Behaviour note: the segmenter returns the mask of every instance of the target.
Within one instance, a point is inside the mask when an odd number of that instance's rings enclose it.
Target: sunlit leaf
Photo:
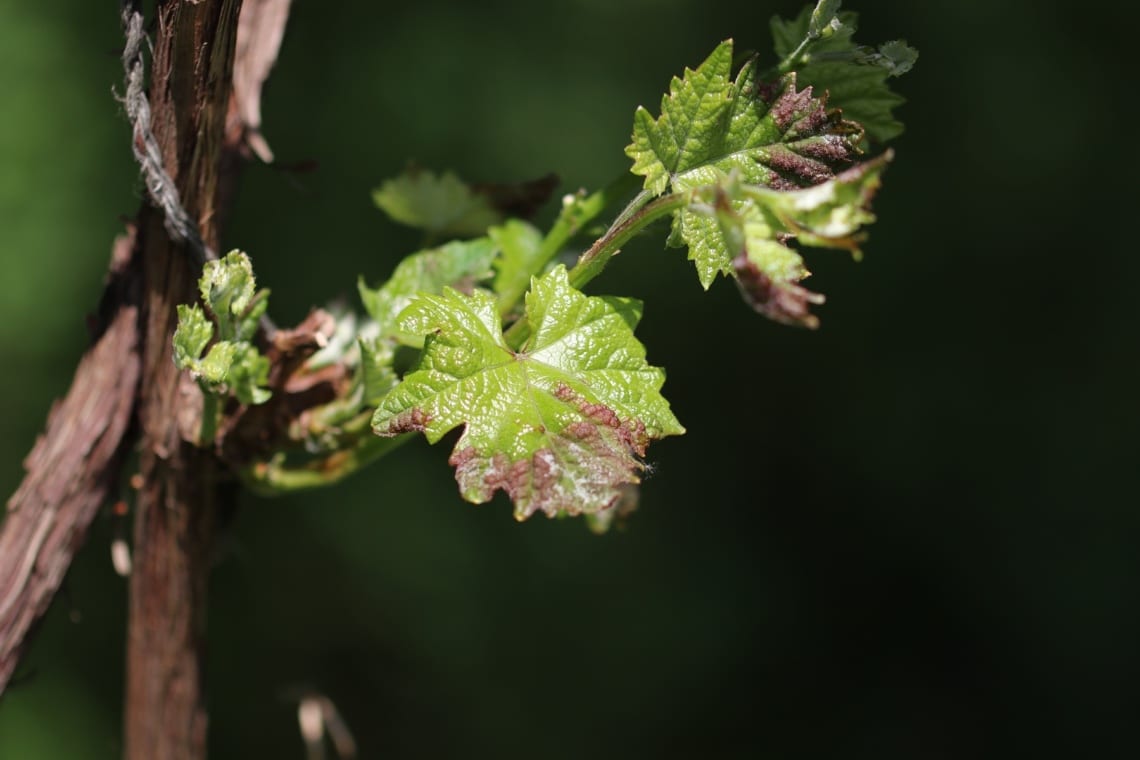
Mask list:
[[[684,432],[659,392],[665,373],[649,365],[632,331],[640,316],[640,304],[634,300],[588,297],[570,287],[565,268],[560,266],[534,281],[526,299],[526,316],[533,330],[528,343],[515,353],[506,345],[494,298],[478,290],[469,296],[448,288],[442,295],[418,297],[400,318],[400,330],[427,336],[420,364],[381,401],[373,419],[374,431],[385,436],[420,430],[433,443],[458,426],[465,428],[451,457],[463,496],[479,504],[501,489],[511,497],[519,520],[541,510],[549,515],[597,512],[616,504],[627,484],[638,483],[645,449],[651,440]]]
[[[445,286],[469,293],[476,284],[492,276],[492,265],[496,252],[496,244],[488,237],[467,241],[453,241],[443,246],[407,256],[397,266],[390,278],[378,288],[369,288],[362,278],[358,284],[361,299],[367,312],[377,323],[381,337],[394,337],[411,346],[422,346],[422,335],[401,335],[397,325],[397,317],[417,293],[440,293]]]

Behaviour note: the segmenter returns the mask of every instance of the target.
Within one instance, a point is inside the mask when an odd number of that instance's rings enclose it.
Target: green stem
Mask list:
[[[411,433],[387,439],[375,436],[370,431],[371,412],[356,416],[338,427],[345,435],[344,446],[318,459],[290,467],[284,454],[245,467],[240,473],[243,481],[254,492],[268,496],[331,485],[386,455],[411,439]],[[512,282],[511,296],[499,302],[505,314],[513,309],[528,287],[531,275],[540,273],[574,235],[614,203],[628,197],[641,183],[641,177],[630,174],[619,178],[604,188],[584,198],[575,199],[566,204],[532,260],[532,269],[515,293]],[[689,193],[674,193],[650,202],[652,194],[643,190],[630,201],[608,229],[581,257],[569,274],[571,283],[578,288],[597,276],[620,247],[649,224],[683,206],[688,201]],[[520,319],[504,334],[508,344],[518,349],[530,335],[530,327],[525,319]]]
[[[215,440],[220,410],[219,396],[206,388],[202,388],[203,402],[201,425],[199,437],[199,446],[203,448],[212,448]]]
[[[627,173],[617,178],[605,187],[585,197],[572,197],[565,203],[554,223],[531,260],[529,270],[521,272],[516,281],[503,284],[499,289],[499,314],[505,317],[513,311],[529,287],[531,276],[540,274],[549,262],[554,259],[570,240],[607,208],[624,199],[636,191],[644,179],[631,173]]]
[[[410,440],[414,435],[406,434],[389,438],[376,436],[368,432],[358,439],[351,447],[335,451],[322,458],[310,461],[300,466],[288,466],[282,453],[267,461],[255,463],[243,469],[240,474],[245,485],[261,496],[276,496],[295,491],[328,486],[337,482],[381,458]]]
[[[619,252],[622,246],[649,225],[661,218],[670,214],[686,205],[690,201],[689,193],[679,192],[661,197],[631,213],[613,226],[586,251],[580,257],[577,263],[569,272],[569,282],[573,287],[580,289],[602,272],[610,259]]]
[[[664,196],[644,206],[645,193],[640,194],[603,236],[581,255],[577,263],[569,272],[569,282],[573,287],[580,289],[602,272],[610,259],[617,254],[622,246],[648,225],[684,206],[689,201],[690,193],[680,192]],[[503,335],[509,347],[519,351],[531,334],[531,327],[525,318],[515,322]]]
[[[814,35],[808,34],[792,52],[777,64],[776,70],[781,74],[786,74],[799,66],[802,62],[800,59],[807,47],[814,42],[819,39],[819,34]]]
[[[543,266],[557,255],[567,242],[586,225],[614,203],[627,197],[643,183],[643,178],[631,173],[625,173],[600,190],[582,199],[576,199],[566,205],[544,240],[541,247],[541,262]]]

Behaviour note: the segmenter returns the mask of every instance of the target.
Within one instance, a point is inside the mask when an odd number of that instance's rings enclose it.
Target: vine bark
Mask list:
[[[127,760],[205,758],[207,720],[203,674],[207,588],[212,531],[222,469],[213,452],[198,449],[184,439],[179,421],[180,410],[200,408],[194,384],[173,366],[171,338],[177,323],[176,305],[196,300],[197,266],[185,245],[172,242],[165,231],[162,212],[147,206],[139,229],[144,291],[142,310],[142,369],[138,415],[140,431],[139,469],[143,484],[135,504],[134,568],[130,578],[124,740]],[[152,128],[167,175],[173,180],[184,209],[197,223],[202,241],[211,249],[218,248],[217,218],[226,115],[232,84],[232,68],[240,1],[206,0],[197,3],[169,2],[158,5],[150,93]]]
[[[99,508],[118,485],[123,458],[137,441],[141,484],[136,499],[133,572],[130,579],[124,744],[128,760],[194,759],[206,757],[206,722],[203,675],[207,586],[216,515],[234,491],[217,451],[195,448],[186,434],[201,403],[197,386],[174,368],[171,356],[177,304],[195,301],[199,265],[184,244],[172,240],[162,211],[145,203],[128,234],[117,240],[99,313],[93,320],[93,344],[80,361],[67,396],[53,408],[44,431],[25,463],[27,476],[9,502],[7,518],[0,527],[0,695],[4,691],[36,623],[46,611]],[[150,124],[165,173],[174,181],[181,203],[207,247],[217,249],[220,223],[242,161],[251,151],[267,161],[272,156],[260,133],[260,90],[278,54],[290,0],[233,0],[158,0],[149,91]]]

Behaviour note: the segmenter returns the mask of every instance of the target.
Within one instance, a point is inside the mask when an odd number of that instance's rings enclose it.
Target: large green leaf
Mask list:
[[[552,515],[598,512],[618,502],[624,485],[638,482],[645,450],[651,440],[684,432],[659,392],[665,372],[646,363],[644,349],[632,333],[640,315],[640,303],[629,299],[588,297],[570,287],[564,266],[533,280],[524,309],[533,334],[517,353],[506,345],[494,298],[479,290],[468,296],[448,288],[441,296],[418,296],[399,318],[401,331],[427,336],[419,366],[381,401],[373,419],[375,433],[386,436],[421,430],[432,444],[459,425],[465,427],[451,457],[463,497],[475,503],[485,502],[501,489],[514,501],[516,518],[523,519],[537,511]]]

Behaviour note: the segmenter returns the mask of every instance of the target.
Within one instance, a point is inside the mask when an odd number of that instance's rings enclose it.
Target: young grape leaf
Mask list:
[[[696,70],[686,69],[683,79],[673,78],[668,94],[662,98],[661,115],[655,120],[643,106],[636,110],[632,142],[625,151],[634,161],[632,172],[645,176],[645,188],[658,195],[671,185],[674,192],[716,182],[717,175],[739,170],[747,182],[781,189],[813,185],[833,175],[835,167],[849,165],[857,153],[859,126],[827,111],[824,99],[813,97],[810,89],[797,89],[795,76],[785,76],[774,82],[760,81],[755,57],[744,65],[735,79],[730,79],[734,44],[729,40],[721,43]]]
[[[849,168],[832,179],[813,187],[794,191],[773,191],[762,187],[748,186],[741,188],[741,192],[747,199],[756,203],[777,233],[787,233],[803,244],[820,247],[849,249],[858,259],[861,254],[858,247],[863,238],[861,228],[875,221],[875,217],[869,210],[870,203],[879,187],[881,173],[893,158],[893,151],[888,151],[874,159]]]
[[[380,402],[373,419],[373,430],[382,437],[421,430],[432,444],[461,424],[465,428],[450,458],[463,496],[474,503],[487,502],[498,489],[506,492],[515,504],[515,516],[521,520],[540,510],[548,515],[594,513],[616,504],[625,484],[637,483],[649,441],[684,432],[659,392],[665,372],[646,363],[644,348],[632,334],[642,312],[639,301],[586,296],[570,286],[565,268],[560,265],[546,275],[534,278],[524,306],[533,334],[518,353],[507,347],[493,296],[479,290],[468,296],[447,288],[442,295],[417,297],[399,318],[401,331],[427,336],[419,365]]]
[[[222,340],[250,341],[256,332],[258,324],[268,305],[268,290],[257,291],[251,261],[245,253],[235,250],[220,259],[206,262],[198,284],[202,300],[216,319],[219,335]]]
[[[270,366],[268,358],[264,357],[249,343],[242,342],[235,344],[236,350],[224,379],[225,384],[229,390],[242,404],[251,405],[265,403],[271,396],[271,392],[266,388]]]
[[[485,195],[473,192],[471,188],[450,171],[439,175],[413,167],[394,179],[387,180],[372,193],[375,204],[396,222],[421,229],[436,237],[469,237],[485,235],[487,228],[502,221],[502,216]]]
[[[492,289],[497,293],[501,313],[510,309],[526,291],[532,274],[541,268],[543,234],[530,223],[515,219],[511,219],[501,226],[489,228],[488,233],[500,252],[495,261],[495,276]]]
[[[177,367],[190,371],[205,391],[216,394],[231,394],[246,405],[265,403],[272,393],[264,386],[268,383],[269,361],[250,343],[268,304],[268,290],[257,291],[251,263],[247,255],[239,251],[233,251],[221,259],[207,262],[199,281],[199,293],[216,321],[216,329],[198,304],[177,306],[178,324],[173,337],[174,361]],[[203,352],[217,334],[218,339],[203,358]]]
[[[206,334],[206,343],[213,334],[213,327],[198,307],[179,305],[178,310],[180,323],[174,335],[175,364],[180,369],[189,370],[205,390],[219,395],[229,393],[236,397],[241,403],[249,405],[265,403],[272,393],[264,387],[268,381],[269,361],[247,342],[216,341],[204,357],[200,356],[205,344],[200,337]],[[209,334],[203,332],[202,325],[209,329]]]
[[[181,369],[188,369],[200,358],[214,335],[214,327],[198,305],[177,305],[178,323],[173,338],[174,362]]]
[[[743,183],[781,190],[797,189],[825,182],[854,159],[861,136],[858,125],[841,119],[837,112],[827,110],[824,98],[814,98],[811,88],[797,89],[795,73],[768,84],[759,80],[755,58],[745,64],[735,79],[731,81],[732,41],[723,42],[695,71],[687,69],[683,79],[674,78],[668,95],[663,98],[660,117],[655,121],[643,107],[637,110],[632,142],[626,153],[634,160],[633,171],[646,177],[645,187],[658,194],[668,187],[677,192],[717,186],[731,173]],[[688,245],[702,285],[707,289],[718,274],[732,274],[733,255],[720,244],[716,217],[688,207],[674,217],[671,245]]]
[[[770,21],[776,55],[783,61],[782,68],[796,70],[800,83],[829,93],[830,104],[841,108],[844,116],[861,124],[869,137],[884,143],[903,132],[903,125],[892,115],[892,109],[906,101],[890,89],[886,79],[908,72],[917,60],[918,52],[899,40],[884,43],[876,50],[858,45],[852,40],[857,26],[857,14],[851,12],[837,13],[840,3],[820,1],[814,10],[806,7],[795,19],[787,20],[775,17]]]
[[[394,354],[394,348],[390,342],[379,338],[369,339],[362,336],[358,342],[361,354],[360,361],[361,403],[370,406],[375,404],[399,382],[398,377],[392,365]]]
[[[443,246],[407,256],[397,266],[390,278],[377,289],[369,288],[361,277],[358,284],[360,296],[366,310],[379,326],[379,335],[383,338],[393,338],[413,347],[422,346],[422,336],[400,334],[397,325],[397,317],[417,293],[439,293],[446,285],[464,291],[470,291],[476,283],[492,276],[492,263],[497,252],[496,244],[488,237],[467,241],[453,241]]]
[[[861,227],[874,221],[868,205],[879,185],[879,176],[892,154],[888,154],[848,169],[833,179],[814,187],[796,191],[775,191],[756,186],[743,186],[731,180],[716,188],[714,201],[708,216],[709,235],[716,240],[701,245],[713,245],[734,255],[731,264],[744,298],[756,311],[776,321],[813,328],[818,326],[818,319],[809,312],[810,305],[822,303],[825,298],[797,284],[809,275],[799,254],[786,244],[791,237],[806,245],[846,249],[860,256]]]

